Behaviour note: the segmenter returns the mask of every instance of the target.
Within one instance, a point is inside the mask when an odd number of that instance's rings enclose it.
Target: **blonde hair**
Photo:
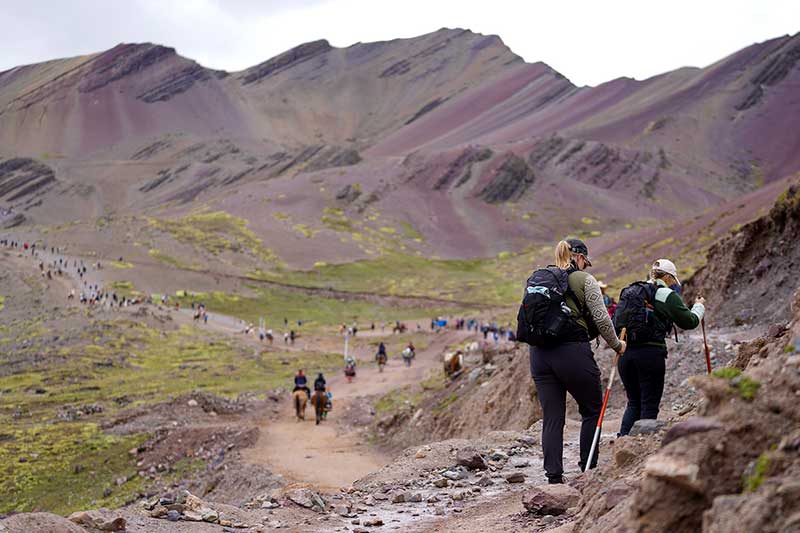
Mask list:
[[[565,240],[561,240],[557,245],[555,251],[555,266],[562,269],[567,269],[570,267],[572,258],[574,254],[572,254],[570,245]]]
[[[650,274],[650,278],[654,281],[658,279],[662,279],[662,280],[668,276],[673,279],[671,281],[677,281],[674,276],[668,273],[658,269],[651,269]]]

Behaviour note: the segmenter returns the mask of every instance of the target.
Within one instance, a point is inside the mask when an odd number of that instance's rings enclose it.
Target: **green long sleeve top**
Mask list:
[[[655,318],[663,324],[667,322],[671,323],[684,330],[690,330],[698,327],[704,315],[705,310],[704,305],[700,303],[695,303],[690,310],[685,304],[680,296],[666,285],[661,279],[654,282],[658,287],[655,296],[654,309],[655,307]],[[666,342],[662,340],[646,343],[646,345],[666,346]]]

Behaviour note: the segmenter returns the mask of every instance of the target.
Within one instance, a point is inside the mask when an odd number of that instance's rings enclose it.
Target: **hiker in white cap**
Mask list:
[[[675,264],[667,259],[659,259],[652,264],[648,281],[634,283],[622,291],[614,318],[615,327],[627,327],[628,346],[624,356],[620,358],[618,365],[619,373],[625,388],[628,401],[619,432],[620,436],[627,435],[638,419],[657,419],[664,385],[667,351],[666,338],[675,326],[684,330],[696,329],[700,324],[705,311],[704,298],[698,297],[691,310],[687,308],[680,296],[672,287],[680,288],[680,282]]]

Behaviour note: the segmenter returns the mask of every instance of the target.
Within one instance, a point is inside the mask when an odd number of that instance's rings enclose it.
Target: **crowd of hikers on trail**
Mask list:
[[[583,470],[597,466],[600,429],[613,377],[613,372],[604,398],[599,369],[590,342],[601,337],[617,355],[617,367],[627,395],[627,404],[617,436],[627,435],[637,420],[657,418],[663,390],[667,352],[666,338],[672,331],[696,329],[701,323],[705,314],[704,299],[699,296],[690,309],[683,303],[677,269],[671,260],[659,259],[651,264],[648,280],[636,282],[622,289],[618,302],[605,293],[608,288],[585,270],[593,265],[586,244],[578,239],[567,239],[557,243],[554,264],[536,271],[528,278],[518,314],[517,339],[530,345],[530,367],[543,413],[542,443],[545,473],[549,484],[564,483],[563,442],[567,392],[577,401],[581,418],[579,467]]]
[[[111,310],[120,309],[145,304],[155,305],[160,301],[161,305],[180,310],[180,300],[165,294],[159,295],[119,294],[114,290],[102,286],[90,277],[95,271],[103,270],[103,265],[100,260],[89,262],[80,259],[68,257],[60,247],[48,247],[45,243],[2,238],[0,242],[0,246],[13,250],[18,250],[35,261],[42,278],[52,281],[57,278],[72,277],[79,289],[71,288],[66,292],[66,300],[74,301],[91,308]],[[194,321],[207,324],[209,316],[204,304],[192,301],[191,306],[194,311]],[[178,293],[188,296],[193,296],[185,290]],[[119,263],[124,260],[120,256]]]

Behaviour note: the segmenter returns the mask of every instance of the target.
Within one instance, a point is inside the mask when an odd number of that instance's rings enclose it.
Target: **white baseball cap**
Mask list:
[[[677,270],[675,264],[671,261],[667,259],[658,259],[653,263],[652,268],[653,270],[663,272],[672,275],[675,279],[678,285],[682,285],[677,276]]]

